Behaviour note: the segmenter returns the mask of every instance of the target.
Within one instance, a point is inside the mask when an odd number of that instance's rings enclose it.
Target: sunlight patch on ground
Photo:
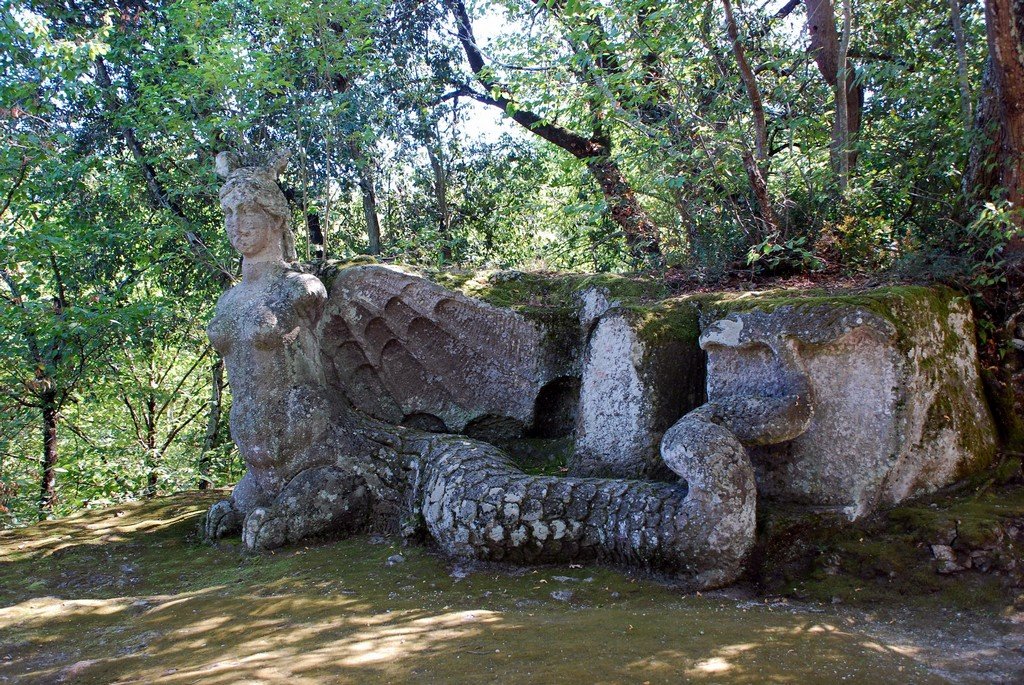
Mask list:
[[[418,619],[404,626],[389,627],[359,633],[344,641],[335,644],[334,651],[350,652],[350,656],[342,656],[341,663],[354,666],[372,663],[379,663],[408,656],[413,653],[431,649],[441,642],[457,638],[463,638],[477,631],[471,625],[477,623],[495,623],[501,620],[499,614],[487,611],[461,611]]]
[[[731,669],[732,665],[723,657],[715,657],[697,663],[695,670],[705,674],[712,674],[723,673]]]
[[[155,532],[198,517],[196,512],[187,510],[175,516],[156,519],[152,518],[134,519],[127,507],[117,510],[116,517],[95,520],[99,512],[89,511],[61,520],[43,522],[34,528],[5,531],[0,536],[0,561],[13,561],[28,557],[47,558],[66,549],[81,546],[96,546],[126,541],[129,536]],[[47,534],[53,528],[58,532]]]
[[[26,628],[41,627],[57,618],[68,619],[76,617],[109,616],[124,611],[132,602],[134,598],[117,598],[98,600],[82,599],[74,600],[48,596],[36,598],[10,606],[0,608],[0,629],[10,629],[16,626]]]

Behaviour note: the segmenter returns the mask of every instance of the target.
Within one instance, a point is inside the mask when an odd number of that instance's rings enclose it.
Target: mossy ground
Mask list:
[[[764,503],[759,512],[759,543],[751,576],[763,593],[784,595],[795,599],[839,603],[865,607],[889,602],[928,611],[945,606],[955,610],[997,613],[1012,603],[1024,584],[1024,486],[1020,485],[1020,461],[1008,460],[986,480],[981,476],[956,491],[915,500],[852,525],[826,513],[817,514]],[[932,545],[949,545],[962,562],[977,551],[975,567],[947,575],[937,572],[943,564],[933,556]]]
[[[526,438],[514,440],[498,445],[510,455],[517,466],[530,475],[565,475],[568,470],[569,458],[573,451],[574,444],[571,437],[550,439],[532,439]]]
[[[224,493],[186,493],[143,503],[96,511],[1,534],[0,546],[0,682],[161,683],[565,682],[680,682],[688,680],[737,683],[944,682],[944,678],[926,668],[931,637],[922,637],[920,650],[905,635],[880,639],[867,622],[829,610],[718,593],[688,597],[667,585],[604,568],[569,566],[518,570],[494,567],[462,568],[420,547],[400,547],[395,541],[358,539],[318,544],[262,556],[243,555],[235,541],[214,546],[201,541],[196,530],[206,507]]]

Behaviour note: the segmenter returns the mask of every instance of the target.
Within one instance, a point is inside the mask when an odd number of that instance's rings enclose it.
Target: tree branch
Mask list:
[[[509,96],[498,94],[507,92],[506,88],[489,74],[485,59],[476,41],[465,4],[462,0],[446,0],[456,20],[459,40],[462,45],[471,69],[479,81],[492,95],[485,95],[471,91],[464,94],[486,104],[499,108],[515,121],[540,137],[564,149],[578,158],[584,159],[608,154],[604,147],[587,138],[561,127],[545,122],[543,118],[533,112],[517,107]]]
[[[154,418],[159,419],[167,409],[173,401],[179,397],[179,392],[184,384],[189,378],[199,365],[206,357],[211,350],[211,346],[208,344],[194,362],[183,375],[170,393],[168,398],[158,409],[155,414]]]
[[[177,424],[170,432],[161,446],[158,451],[158,455],[161,459],[167,449],[180,432],[194,421],[207,407],[205,401],[197,410]]]
[[[18,189],[25,180],[27,176],[27,172],[29,167],[29,160],[27,156],[23,156],[21,165],[17,176],[14,180],[6,196],[2,207],[0,207],[0,218],[2,218],[9,208],[15,194]]]

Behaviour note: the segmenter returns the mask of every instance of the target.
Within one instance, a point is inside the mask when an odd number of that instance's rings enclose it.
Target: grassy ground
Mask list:
[[[1023,675],[1010,626],[994,609],[974,610],[933,606],[920,610],[869,610],[759,598],[741,590],[688,597],[663,584],[600,567],[546,567],[519,571],[494,567],[464,568],[417,547],[400,547],[395,541],[360,538],[259,556],[244,555],[235,541],[216,546],[203,543],[196,532],[205,507],[224,493],[185,493],[144,503],[97,511],[0,534],[0,683],[347,683],[384,682],[649,683],[693,681],[755,683],[1010,681]]]

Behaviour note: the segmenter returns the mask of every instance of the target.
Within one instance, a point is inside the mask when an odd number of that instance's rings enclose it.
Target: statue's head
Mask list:
[[[278,177],[287,165],[289,154],[282,150],[273,156],[266,165],[242,166],[234,152],[221,152],[216,159],[216,171],[225,181],[219,193],[221,208],[225,215],[225,227],[232,246],[246,258],[262,261],[273,259],[279,254],[281,261],[292,262],[297,259],[293,236],[289,226],[290,213],[287,201],[277,182]]]

